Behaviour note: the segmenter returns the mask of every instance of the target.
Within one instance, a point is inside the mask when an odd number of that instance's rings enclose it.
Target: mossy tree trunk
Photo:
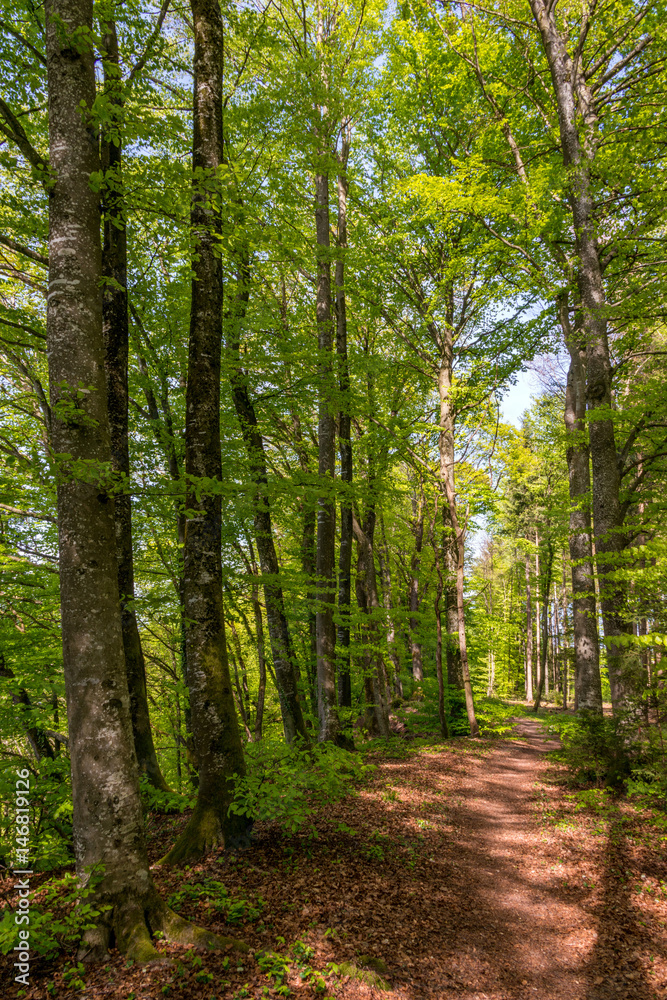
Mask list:
[[[193,249],[193,272],[186,399],[186,519],[184,557],[185,644],[194,749],[199,769],[198,797],[191,819],[163,863],[182,865],[224,844],[244,842],[250,825],[246,818],[228,815],[233,790],[229,779],[234,774],[244,774],[244,759],[230,675],[224,626],[221,550],[221,495],[214,485],[221,482],[220,423],[220,390],[223,306],[222,267],[218,246],[221,229],[221,195],[219,173],[223,158],[222,115],[223,28],[218,0],[191,0],[194,36],[193,192],[191,214]]]
[[[102,272],[100,198],[89,181],[100,171],[99,140],[90,118],[95,96],[94,54],[88,40],[92,37],[93,9],[91,0],[46,0],[46,30],[51,185],[49,207],[49,296],[47,302],[47,333],[54,455],[59,455],[57,501],[63,657],[70,740],[74,839],[77,872],[83,884],[96,879],[93,901],[108,904],[97,925],[86,932],[80,952],[80,959],[103,959],[112,943],[135,961],[146,962],[162,958],[151,942],[151,930],[183,943],[221,946],[218,938],[187,923],[169,910],[157,893],[149,871],[126,675],[116,561],[114,503],[109,487],[112,456],[107,402],[102,323]]]
[[[602,696],[599,660],[599,644],[592,550],[590,501],[591,497],[589,442],[586,427],[586,398],[585,347],[581,330],[575,330],[569,321],[568,297],[564,295],[558,303],[561,325],[570,356],[570,363],[567,380],[564,420],[567,437],[567,456],[570,505],[569,528],[569,549],[572,572],[572,592],[575,688],[575,708],[602,713]]]
[[[123,83],[120,74],[117,32],[113,20],[104,23],[103,52],[104,90],[107,97],[110,118],[100,136],[101,164],[105,177],[102,202],[103,218],[102,266],[104,278],[102,307],[108,406],[113,470],[121,476],[120,489],[115,498],[116,553],[118,564],[118,583],[121,606],[123,640],[134,741],[140,773],[146,776],[153,786],[164,791],[169,790],[159,766],[153,739],[148,706],[145,663],[134,607],[134,579],[131,498],[129,487],[128,378],[129,329],[127,283],[127,248],[122,169],[122,135]]]
[[[347,248],[347,202],[349,183],[346,173],[351,141],[351,124],[349,120],[342,125],[342,149],[339,157],[338,190],[338,242],[335,276],[336,343],[339,389],[341,402],[338,420],[338,436],[341,482],[351,487],[353,476],[353,462],[351,432],[350,374],[347,339],[347,308],[345,284],[345,256]],[[350,656],[351,561],[353,536],[351,495],[343,495],[340,505],[340,530],[338,572],[337,676],[338,686],[338,704],[342,707],[352,707]]]

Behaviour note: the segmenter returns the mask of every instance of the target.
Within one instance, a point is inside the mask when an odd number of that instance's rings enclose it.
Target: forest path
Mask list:
[[[546,737],[539,720],[521,718],[515,727],[516,739],[505,741],[489,754],[469,762],[452,819],[458,842],[457,869],[448,878],[454,912],[460,913],[446,937],[451,941],[450,957],[459,977],[455,984],[442,983],[441,996],[499,999],[535,996],[542,1000],[593,997],[585,980],[586,957],[595,941],[595,922],[580,900],[563,891],[560,853],[540,822],[539,806],[548,794],[541,782],[547,753],[559,745]]]
[[[419,763],[426,768],[431,794],[442,792],[446,823],[433,823],[430,887],[423,882],[414,904],[416,923],[427,904],[425,945],[411,984],[396,994],[406,1000],[459,997],[463,1000],[612,1000],[646,1000],[667,995],[667,978],[664,898],[651,915],[648,907],[633,900],[629,875],[647,879],[641,867],[655,876],[655,857],[649,852],[631,851],[620,821],[592,833],[573,809],[561,789],[545,779],[546,754],[559,746],[547,737],[538,719],[517,719],[514,738],[476,752],[472,741],[462,742],[454,753],[423,755]],[[428,816],[434,805],[423,799],[412,804]],[[439,894],[439,905],[435,909],[425,901]],[[417,789],[414,767],[411,783]]]
[[[387,996],[410,1000],[528,1000],[650,1000],[667,995],[667,981],[664,880],[666,872],[660,844],[633,840],[632,820],[619,811],[609,823],[581,815],[572,799],[548,777],[553,766],[545,756],[559,744],[548,738],[538,719],[516,719],[515,738],[501,741],[454,741],[446,750],[416,753],[408,763],[385,763],[380,767],[386,782],[383,833],[394,844],[416,827],[420,846],[412,887],[386,871],[383,903],[374,902],[379,929],[355,927],[362,937],[357,949],[384,959],[394,990]],[[361,993],[357,983],[335,995],[351,999],[381,993]],[[641,896],[642,887],[651,884],[660,898]],[[633,879],[649,879],[634,892]]]
[[[187,870],[153,870],[164,898],[181,898],[181,914],[216,931],[244,938],[253,952],[240,962],[220,952],[195,958],[172,946],[159,945],[176,961],[174,967],[129,968],[119,954],[87,974],[85,991],[70,990],[56,974],[57,997],[69,1000],[165,1000],[228,1000],[278,998],[287,986],[294,1000],[381,1000],[660,1000],[667,997],[667,862],[661,833],[627,803],[610,803],[593,791],[586,809],[553,780],[557,768],[546,757],[554,747],[535,718],[517,719],[513,739],[454,739],[445,743],[400,740],[373,753],[377,771],[360,792],[316,813],[313,827],[289,837],[275,824],[257,823],[252,845],[238,854],[222,850]],[[200,888],[221,883],[238,906],[259,908],[247,923],[229,924]],[[151,856],[160,858],[188,816],[152,820],[149,830]],[[268,951],[280,954],[281,980],[266,974],[266,964],[251,955]],[[305,965],[326,975],[327,991],[318,993]],[[38,978],[24,1000],[45,1000],[44,979]],[[367,980],[372,967],[381,972],[389,989]]]

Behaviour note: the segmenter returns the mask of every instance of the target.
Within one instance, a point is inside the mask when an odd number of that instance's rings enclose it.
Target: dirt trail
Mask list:
[[[484,971],[486,975],[468,977],[465,989],[459,985],[452,995],[503,999],[516,996],[537,996],[542,1000],[561,1000],[588,996],[582,979],[583,963],[596,938],[593,922],[579,900],[573,902],[565,897],[553,875],[554,852],[537,820],[535,807],[536,787],[542,768],[544,755],[559,745],[545,737],[538,721],[522,719],[517,726],[517,741],[508,741],[483,760],[472,765],[455,818],[456,825],[464,835],[460,843],[460,868],[455,883],[461,904],[467,901],[470,915],[462,920],[455,947],[463,968],[469,960],[469,972]]]
[[[223,851],[184,871],[154,870],[163,895],[180,894],[183,914],[214,930],[242,937],[253,951],[241,962],[219,952],[198,958],[172,947],[164,948],[174,961],[172,967],[129,968],[119,954],[87,973],[85,990],[74,989],[62,980],[62,964],[35,963],[33,984],[24,1000],[41,1000],[54,994],[61,1000],[164,1000],[165,995],[184,1000],[254,1000],[282,996],[287,986],[295,1000],[311,1000],[326,995],[341,1000],[660,1000],[667,997],[667,863],[655,827],[644,828],[630,808],[622,804],[607,817],[582,813],[548,777],[547,751],[554,748],[535,719],[521,719],[512,740],[456,740],[413,752],[410,741],[377,757],[377,772],[368,787],[316,816],[316,830],[286,837],[276,825],[258,824],[252,846],[237,856]],[[209,880],[222,880],[231,898],[254,901],[261,913],[245,924],[228,925],[204,894],[187,890]],[[152,856],[160,858],[187,817],[164,817],[150,828]],[[285,974],[279,980],[252,956],[267,951],[284,955]],[[362,981],[353,968],[379,970],[389,988]],[[307,964],[327,977],[326,994],[318,992],[302,957],[307,954]]]
[[[457,802],[449,811],[453,840],[444,829],[440,850],[432,860],[434,880],[443,887],[440,916],[430,935],[432,946],[422,958],[425,965],[400,995],[411,1000],[423,996],[469,1000],[510,1000],[534,997],[544,1000],[646,1000],[667,995],[665,956],[664,903],[652,915],[632,902],[628,883],[633,863],[622,837],[592,837],[574,825],[562,830],[540,823],[540,806],[556,808],[563,792],[542,782],[546,754],[559,745],[547,738],[537,720],[520,719],[515,736],[481,758],[470,757],[447,773],[447,757],[434,756],[426,759],[432,790],[445,783]],[[635,877],[647,878],[641,871],[634,856]]]

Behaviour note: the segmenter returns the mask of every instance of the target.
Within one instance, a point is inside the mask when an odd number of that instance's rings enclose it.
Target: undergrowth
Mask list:
[[[246,751],[247,774],[243,777],[234,776],[235,790],[230,812],[248,816],[255,820],[276,821],[290,834],[308,825],[313,836],[318,836],[311,817],[320,809],[353,793],[355,787],[372,773],[374,765],[364,762],[361,756],[328,743],[316,744],[307,747],[296,741],[290,745],[281,740],[264,738],[261,742],[248,744]]]
[[[561,749],[552,752],[551,758],[566,766],[566,784],[575,789],[607,789],[616,794],[624,793],[647,807],[667,811],[667,750],[661,724],[648,724],[643,717],[629,712],[619,716],[607,717],[591,712],[581,712],[576,715],[553,715],[548,721],[548,730],[560,737]]]

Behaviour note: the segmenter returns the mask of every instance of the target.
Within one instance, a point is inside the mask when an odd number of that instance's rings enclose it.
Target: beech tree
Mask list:
[[[186,666],[196,760],[199,774],[197,804],[187,827],[165,859],[166,864],[183,863],[206,853],[221,843],[235,843],[245,839],[249,824],[245,816],[229,815],[232,791],[228,780],[235,774],[244,775],[244,759],[229,670],[223,609],[221,545],[221,497],[214,485],[222,480],[220,449],[220,390],[223,310],[222,289],[222,263],[216,246],[222,209],[219,174],[223,161],[222,102],[223,49],[223,25],[218,0],[192,0],[194,39],[193,196],[191,216],[194,246],[185,430],[186,451],[185,470],[187,484],[184,553],[184,585]]]
[[[49,217],[49,295],[47,315],[54,457],[58,468],[58,525],[63,654],[69,723],[77,871],[85,884],[102,872],[94,896],[111,907],[101,922],[85,935],[82,955],[101,959],[112,941],[133,960],[144,961],[160,958],[150,939],[149,927],[182,942],[215,944],[219,939],[184,922],[159,897],[149,874],[125,665],[116,557],[111,445],[105,380],[102,301],[101,202],[90,181],[100,170],[98,138],[92,116],[95,93],[92,35],[92,5],[85,0],[57,0],[46,7],[51,195]]]

